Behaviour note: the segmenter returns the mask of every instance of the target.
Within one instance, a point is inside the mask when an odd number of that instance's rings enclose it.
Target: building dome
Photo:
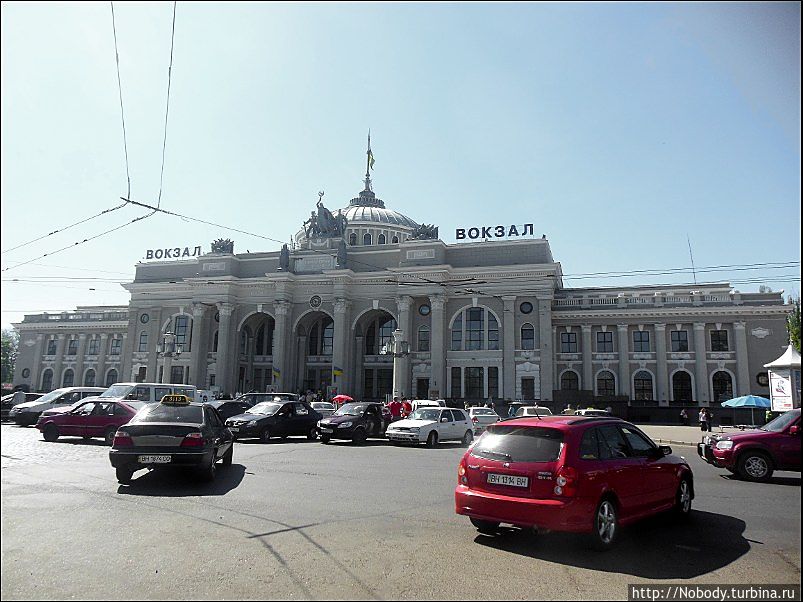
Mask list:
[[[385,208],[384,202],[376,197],[373,191],[365,189],[361,192],[359,196],[351,200],[348,207],[340,210],[347,218],[349,225],[363,224],[368,225],[372,223],[405,229],[414,230],[418,225],[414,220],[396,211]]]

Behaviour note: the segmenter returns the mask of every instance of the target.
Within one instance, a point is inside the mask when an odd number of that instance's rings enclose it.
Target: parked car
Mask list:
[[[575,410],[574,415],[579,416],[596,416],[607,417],[612,415],[606,410],[602,409],[589,408],[584,409],[579,409]]]
[[[768,481],[775,470],[801,471],[801,439],[800,424],[801,412],[799,408],[784,413],[758,429],[732,433],[706,435],[698,446],[698,454],[707,462],[717,467],[723,468],[747,480],[756,481]]]
[[[251,406],[268,401],[299,401],[299,395],[292,393],[266,393],[252,392],[243,394],[237,397],[235,401],[241,401],[250,405]]]
[[[499,415],[492,409],[486,407],[478,406],[469,408],[467,411],[473,425],[475,435],[479,435],[491,424],[498,422],[500,419]]]
[[[362,444],[370,437],[383,437],[386,429],[391,422],[391,413],[381,403],[375,402],[346,403],[330,416],[319,421],[318,427],[322,443],[326,444],[332,439],[347,439],[358,445]]]
[[[689,516],[694,495],[693,472],[684,458],[674,455],[668,446],[658,446],[634,425],[615,418],[562,416],[523,418],[492,425],[463,456],[458,467],[458,482],[455,492],[455,512],[469,517],[472,523],[482,534],[494,534],[501,522],[521,527],[568,532],[590,533],[594,547],[605,550],[616,542],[620,528],[639,519],[671,509],[683,517]]]
[[[316,440],[318,435],[317,423],[323,417],[305,401],[266,401],[255,405],[243,413],[232,417],[226,420],[226,425],[231,431],[236,439],[251,438],[257,438],[264,443],[269,441],[271,437],[278,437],[285,438],[292,435],[306,435],[309,440]]]
[[[327,402],[312,402],[310,405],[324,417],[331,416],[337,409],[335,405],[331,403]]]
[[[33,401],[22,403],[10,409],[9,418],[22,427],[35,424],[43,411],[60,407],[67,407],[85,398],[99,395],[106,390],[98,387],[68,387],[54,390]]]
[[[42,397],[45,394],[39,393],[24,393],[24,398],[18,397],[18,403],[14,403],[14,393],[2,397],[0,404],[0,420],[10,420],[10,412],[12,408],[23,403],[34,401]]]
[[[187,396],[177,395],[164,396],[162,402],[144,405],[128,423],[120,427],[114,437],[109,456],[111,464],[115,468],[118,481],[122,484],[129,484],[135,471],[144,468],[152,469],[170,467],[192,468],[198,471],[203,479],[210,481],[215,479],[217,461],[222,460],[224,466],[231,465],[233,457],[233,437],[215,410],[206,404],[193,402]]]
[[[103,437],[108,445],[112,444],[117,429],[131,420],[137,412],[145,404],[138,402],[104,401],[91,400],[79,402],[68,408],[43,411],[35,426],[42,434],[45,441],[54,442],[61,436],[79,436],[86,440],[96,437]]]
[[[426,442],[428,447],[435,447],[440,441],[455,440],[461,441],[466,445],[470,444],[473,439],[473,424],[463,410],[451,408],[429,407],[416,409],[407,419],[394,422],[386,429],[386,435],[391,442],[416,443]]]
[[[252,406],[245,402],[239,400],[220,400],[207,402],[208,405],[216,410],[224,421],[229,418],[246,412]]]
[[[196,387],[192,385],[157,383],[128,383],[115,383],[102,392],[99,397],[110,400],[136,401],[146,403],[159,403],[167,395],[182,395],[190,398],[191,401],[198,401]]]
[[[446,407],[446,403],[445,400],[412,400],[412,411],[425,407],[436,407],[434,408],[442,407]]]
[[[524,406],[518,408],[515,415],[516,418],[522,417],[541,416],[550,416],[553,414],[549,408],[538,406]]]

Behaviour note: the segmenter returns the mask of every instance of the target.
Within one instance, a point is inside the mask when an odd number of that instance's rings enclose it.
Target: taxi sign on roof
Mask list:
[[[189,405],[191,401],[189,397],[184,395],[176,394],[169,394],[162,397],[161,403],[167,405]]]

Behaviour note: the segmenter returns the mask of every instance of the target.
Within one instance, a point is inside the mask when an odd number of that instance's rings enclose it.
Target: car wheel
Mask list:
[[[318,431],[317,427],[312,427],[308,433],[307,436],[308,440],[315,441],[318,437]]]
[[[270,430],[269,427],[265,427],[260,433],[259,439],[261,443],[266,443],[270,440],[271,436]]]
[[[58,440],[59,436],[59,430],[57,426],[53,424],[48,424],[43,431],[43,436],[44,440],[50,442],[54,442]]]
[[[618,512],[615,504],[611,498],[603,498],[597,507],[594,516],[592,535],[592,546],[599,551],[606,551],[612,547],[618,535],[619,526],[618,523]]]
[[[473,518],[469,518],[472,524],[480,533],[488,535],[492,535],[496,534],[500,523],[498,522],[489,521]]]
[[[761,482],[769,480],[773,472],[772,462],[767,454],[759,451],[746,451],[740,455],[737,465],[737,470],[740,476],[747,480]]]
[[[326,444],[328,444],[330,441],[330,436],[328,435],[321,435],[320,439],[321,443]]]
[[[111,446],[113,443],[116,432],[116,428],[112,427],[107,429],[104,435],[104,439],[106,444]]]
[[[210,461],[206,467],[201,470],[201,478],[205,481],[210,482],[215,479],[216,471],[216,457],[217,451],[213,450]]]
[[[128,468],[124,467],[116,467],[116,477],[119,483],[126,485],[130,484],[132,479],[133,473],[134,471]]]
[[[438,436],[437,432],[433,431],[431,432],[430,432],[427,438],[426,445],[431,448],[436,447],[438,444]]]
[[[688,478],[685,477],[680,480],[676,494],[676,498],[674,510],[675,515],[680,518],[687,518],[691,515],[692,499],[692,489],[691,484]]]
[[[222,461],[222,465],[227,467],[232,465],[233,457],[233,443],[224,455]]]
[[[362,445],[366,442],[367,436],[365,429],[361,428],[357,428],[352,437],[352,442],[356,445]]]
[[[468,430],[467,430],[463,437],[462,441],[463,445],[467,446],[470,445],[473,440],[473,435],[472,431]]]

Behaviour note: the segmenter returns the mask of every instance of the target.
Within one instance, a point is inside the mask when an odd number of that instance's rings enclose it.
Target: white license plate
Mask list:
[[[330,434],[334,432],[333,429],[323,428],[320,429],[322,433],[326,433]]]
[[[487,483],[492,484],[505,485],[525,488],[529,486],[529,477],[514,476],[494,473],[488,473]]]
[[[138,462],[142,464],[154,464],[171,463],[171,455],[142,455],[138,457]]]
[[[237,427],[229,427],[229,430],[234,433],[239,432],[240,429]]]

